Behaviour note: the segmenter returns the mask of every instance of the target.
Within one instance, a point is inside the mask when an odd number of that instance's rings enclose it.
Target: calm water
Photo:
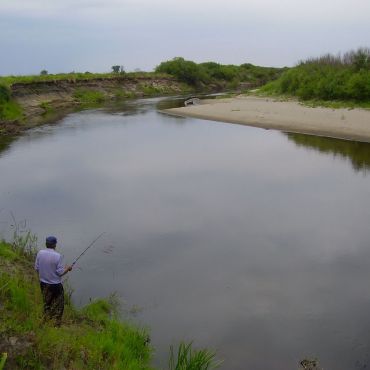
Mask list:
[[[0,164],[0,230],[5,236],[11,227],[10,210],[20,219],[26,219],[30,228],[43,240],[46,235],[55,234],[68,263],[101,232],[107,232],[84,257],[70,276],[69,283],[75,288],[74,299],[77,304],[86,303],[90,297],[105,296],[116,291],[123,301],[123,314],[141,325],[150,327],[156,365],[165,368],[169,345],[180,340],[194,340],[195,345],[213,348],[224,361],[223,369],[241,370],[298,369],[298,360],[308,357],[319,358],[322,368],[339,370],[360,369],[370,365],[370,145],[277,132],[223,123],[171,117],[156,112],[157,106],[167,104],[157,99],[132,101],[115,111],[99,110],[71,114],[57,124],[29,131],[13,142],[1,143]]]

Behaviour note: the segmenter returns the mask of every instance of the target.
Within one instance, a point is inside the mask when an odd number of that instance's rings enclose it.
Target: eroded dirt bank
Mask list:
[[[79,106],[89,105],[127,98],[186,93],[191,91],[190,87],[170,77],[166,78],[134,77],[123,76],[114,78],[103,78],[80,80],[65,80],[47,81],[28,83],[16,83],[11,86],[12,99],[14,100],[21,106],[23,113],[22,119],[11,121],[0,121],[1,134],[15,134],[28,128],[60,118],[67,112],[75,109]]]

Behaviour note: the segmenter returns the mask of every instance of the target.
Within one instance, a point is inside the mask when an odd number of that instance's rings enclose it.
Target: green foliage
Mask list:
[[[24,256],[28,258],[32,258],[36,255],[37,247],[37,236],[31,232],[31,231],[27,226],[26,220],[18,221],[15,217],[13,213],[11,213],[12,218],[13,222],[12,226],[13,232],[13,239],[12,246],[13,250],[20,254],[20,255]]]
[[[22,108],[16,102],[11,99],[11,93],[10,89],[7,85],[3,84],[0,84],[0,120],[11,121],[17,120],[21,120],[23,115]]]
[[[304,100],[312,99],[331,100],[350,100],[360,102],[365,102],[370,100],[370,49],[361,48],[356,51],[352,51],[345,54],[341,57],[328,54],[316,59],[310,59],[285,72],[279,79],[268,84],[261,89],[262,92],[269,93],[292,95]]]
[[[12,244],[0,241],[0,318],[0,338],[15,337],[20,343],[28,342],[21,351],[17,347],[8,353],[9,368],[16,369],[30,368],[45,369],[122,369],[139,370],[150,369],[151,349],[148,345],[148,337],[145,331],[119,321],[115,314],[117,307],[117,301],[112,297],[107,300],[97,300],[80,310],[76,309],[67,298],[62,328],[56,328],[49,323],[42,323],[42,300],[38,280],[33,268],[33,257],[24,254]]]
[[[115,98],[118,99],[134,98],[136,96],[134,92],[125,90],[123,89],[117,89],[115,92]]]
[[[41,75],[15,76],[0,76],[0,85],[9,87],[16,83],[20,83],[27,84],[40,82],[55,81],[82,81],[94,79],[106,79],[129,78],[142,78],[153,79],[166,77],[168,78],[169,76],[162,73],[146,72],[135,72],[118,74],[114,73],[93,73],[87,72],[83,73],[75,72],[70,73],[53,74]]]
[[[22,121],[23,117],[23,112],[22,108],[19,104],[14,101],[11,100],[6,102],[0,103],[0,120],[9,121]]]
[[[111,67],[111,68],[114,74],[115,73],[119,73],[120,69],[120,66],[119,65],[115,65]]]
[[[96,104],[104,102],[105,98],[103,92],[95,90],[87,89],[79,89],[74,93],[74,97],[79,103],[86,104]]]
[[[220,366],[222,362],[215,360],[215,352],[212,352],[206,349],[196,350],[192,349],[192,342],[188,343],[180,343],[177,352],[176,356],[173,346],[170,347],[169,370],[207,370],[214,369]]]
[[[261,67],[255,66],[251,64],[242,64],[241,66],[231,65],[224,65],[213,62],[208,62],[197,64],[194,62],[185,60],[184,58],[178,57],[169,61],[163,62],[158,66],[157,66],[155,71],[161,73],[166,73],[171,75],[182,81],[191,85],[197,85],[215,83],[224,81],[228,83],[229,87],[235,87],[241,82],[247,82],[254,83],[259,85],[278,77],[283,70],[279,68]]]
[[[44,111],[43,115],[45,116],[53,113],[54,111],[53,107],[50,104],[50,102],[46,101],[42,102],[41,102],[39,106],[44,110]]]
[[[188,61],[181,57],[177,57],[169,61],[163,62],[158,66],[156,67],[155,71],[161,73],[166,73],[176,77],[180,80],[191,85],[195,85],[201,82],[207,82],[208,78],[209,78],[203,69],[196,64],[196,63],[192,61]]]
[[[48,71],[46,70],[42,70],[40,73],[40,75],[48,75]]]
[[[0,84],[0,105],[4,103],[9,102],[11,97],[11,93],[10,90],[7,86],[3,85]]]
[[[3,353],[1,354],[0,363],[0,370],[3,370],[6,362],[7,357],[7,353]]]

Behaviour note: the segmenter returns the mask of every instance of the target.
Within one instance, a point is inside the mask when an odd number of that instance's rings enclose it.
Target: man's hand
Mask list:
[[[68,273],[70,271],[72,271],[72,265],[68,266],[65,266],[64,271],[62,275],[60,275],[61,277]]]

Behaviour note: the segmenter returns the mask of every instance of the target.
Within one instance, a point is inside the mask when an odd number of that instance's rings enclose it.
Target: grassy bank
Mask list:
[[[113,299],[94,301],[82,309],[75,308],[67,295],[62,328],[55,328],[51,323],[42,323],[42,299],[37,277],[33,267],[33,259],[34,253],[0,241],[0,301],[0,315],[2,319],[0,323],[0,352],[7,353],[6,368],[11,369],[31,368],[40,369],[150,369],[151,349],[148,345],[148,336],[146,332],[131,325],[118,320],[115,309],[116,305]]]
[[[95,73],[87,72],[83,73],[75,72],[70,73],[47,74],[33,75],[5,76],[0,76],[0,85],[7,86],[9,87],[16,83],[28,84],[42,82],[69,81],[79,81],[99,79],[136,78],[154,79],[163,78],[167,78],[171,76],[162,73],[146,72],[115,73]]]
[[[355,106],[370,107],[370,49],[366,48],[361,48],[356,51],[351,51],[344,54],[335,56],[330,54],[300,62],[297,66],[284,72],[278,80],[269,83],[260,89],[261,93],[273,95],[283,95],[296,97],[313,105],[327,105],[331,107]]]
[[[13,243],[0,242],[0,370],[5,369],[114,369],[137,370],[154,369],[150,364],[153,352],[149,342],[148,332],[118,318],[118,303],[114,296],[107,299],[97,299],[79,310],[72,304],[69,292],[65,294],[65,308],[62,327],[56,328],[52,323],[43,321],[42,308],[42,299],[38,279],[33,267],[35,255],[35,240],[29,232],[24,236],[15,236]],[[168,369],[173,370],[204,370],[216,368],[221,363],[215,360],[215,353],[206,349],[194,350],[191,343],[181,343],[177,349],[170,347]]]

